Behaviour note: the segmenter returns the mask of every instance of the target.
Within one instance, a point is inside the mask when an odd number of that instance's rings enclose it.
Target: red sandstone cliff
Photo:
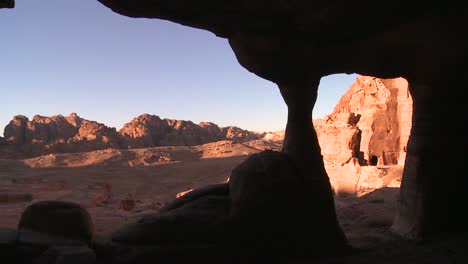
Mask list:
[[[338,102],[331,114],[325,117],[322,124],[315,124],[322,150],[322,154],[326,160],[336,163],[341,163],[353,157],[359,158],[360,164],[380,165],[403,164],[406,156],[406,145],[410,134],[412,113],[412,100],[408,88],[408,83],[404,78],[383,79],[367,76],[359,76]]]
[[[52,153],[81,152],[109,148],[142,148],[160,146],[187,146],[198,145],[222,140],[245,141],[259,138],[263,135],[232,126],[226,127],[220,127],[213,123],[203,122],[197,125],[190,121],[162,119],[155,115],[144,114],[137,117],[127,124],[119,131],[97,122],[84,119],[73,113],[68,116],[59,115],[48,117],[36,115],[30,120],[24,116],[18,115],[5,127],[2,151],[4,155],[8,147],[9,158],[13,148],[17,150],[21,155],[14,157],[29,157]]]
[[[258,138],[260,136],[252,132],[235,127],[220,127],[213,123],[207,122],[203,122],[198,125],[190,121],[163,119],[155,115],[144,114],[135,118],[130,122],[125,124],[123,128],[119,130],[119,134],[123,137],[125,147],[130,148],[135,148],[161,146],[177,146],[198,145],[223,140],[244,141]]]
[[[50,117],[35,115],[31,121],[26,116],[15,116],[11,122],[5,127],[4,134],[6,141],[13,145],[17,146],[19,150],[27,156],[36,156],[51,153],[80,152],[108,148],[116,148],[120,146],[120,138],[115,128],[111,128],[97,122],[84,119],[73,113],[68,116],[57,115]]]

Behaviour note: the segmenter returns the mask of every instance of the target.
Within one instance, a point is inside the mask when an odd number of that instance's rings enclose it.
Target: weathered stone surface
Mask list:
[[[325,121],[318,125],[314,125],[318,138],[321,149],[321,153],[325,162],[333,164],[347,164],[353,157],[357,157],[360,149],[361,131],[356,125],[354,118],[355,118],[355,114],[340,114],[342,115],[327,116]]]
[[[226,182],[221,184],[215,184],[209,185],[186,192],[185,194],[178,197],[173,201],[160,209],[159,212],[164,212],[179,208],[180,207],[203,196],[224,196],[229,197],[229,186]]]
[[[408,87],[408,83],[404,78],[390,79],[382,79],[366,76],[359,76],[335,107],[332,115],[342,113],[353,113],[360,116],[359,121],[357,125],[362,132],[360,152],[367,164],[372,163],[372,157],[377,158],[377,164],[382,165],[404,163],[404,159],[399,161],[400,156],[404,156],[404,152],[411,128],[412,102]]]
[[[346,244],[344,236],[336,225],[336,220],[329,218],[326,212],[316,211],[323,207],[317,203],[323,203],[323,201],[317,201],[309,188],[307,181],[299,171],[295,163],[288,154],[267,150],[250,156],[246,161],[233,170],[229,183],[230,195],[232,200],[230,213],[233,223],[233,235],[234,245],[248,251],[263,250],[278,250],[277,255],[315,255],[330,252],[329,250],[341,251]],[[300,242],[307,240],[307,245]],[[318,185],[313,188],[320,188]]]
[[[359,197],[380,188],[389,187],[400,187],[403,165],[383,166],[361,166],[356,158],[354,158],[344,165],[331,165],[327,166],[327,171],[331,177],[330,177],[335,195],[342,197],[345,196],[357,196]]]
[[[26,126],[29,121],[29,120],[26,116],[18,115],[19,116],[15,116],[5,128],[4,131],[4,135],[6,140],[15,144],[21,144],[25,143],[26,140],[25,131]]]
[[[295,165],[288,155],[279,152],[265,151],[258,154],[253,154],[244,162],[234,169],[230,177],[229,186],[229,190],[232,201],[231,210],[231,216],[234,218],[265,217],[265,220],[276,215],[278,211],[286,210],[289,206],[293,206],[289,202],[293,201],[296,203],[303,201],[303,191],[301,186],[304,182],[298,173]]]
[[[50,117],[46,117],[37,115],[31,120],[24,116],[15,116],[13,119],[5,128],[4,134],[7,141],[17,146],[20,152],[26,153],[30,156],[36,156],[51,153],[81,152],[120,146],[120,139],[116,130],[99,123],[81,118],[72,112],[69,116],[58,115]]]
[[[234,142],[241,142],[261,138],[262,134],[249,131],[233,126],[219,128],[215,123],[203,122],[197,125],[190,121],[166,119],[162,119],[155,115],[143,114],[133,119],[117,132],[115,128],[108,127],[103,124],[81,118],[76,113],[72,113],[68,116],[59,115],[47,117],[37,115],[31,120],[24,116],[15,116],[11,122],[6,126],[4,134],[5,138],[0,143],[5,145],[0,154],[6,158],[31,157],[54,153],[67,153],[82,152],[112,148],[143,148],[159,146],[191,146],[224,140],[230,140]]]
[[[163,119],[155,115],[144,114],[135,118],[124,126],[119,132],[124,138],[124,147],[135,148],[161,146],[174,146],[197,145],[223,140],[243,141],[251,139],[259,138],[260,136],[252,132],[241,129],[233,126],[220,128],[215,124],[207,122],[203,122],[197,125],[190,121]]]
[[[320,126],[315,126],[321,143],[322,153],[326,161],[335,161],[334,159],[341,161],[354,157],[358,157],[362,165],[381,165],[404,164],[408,139],[410,134],[412,113],[412,100],[408,88],[408,83],[404,78],[386,79],[360,75],[342,97],[335,107],[333,112],[324,118],[324,124]],[[361,132],[358,137],[357,128]]]
[[[208,195],[191,201],[179,207],[153,215],[144,217],[136,223],[129,224],[118,230],[112,234],[112,240],[116,242],[128,244],[147,244],[158,245],[170,247],[176,245],[183,245],[192,244],[194,245],[218,243],[227,239],[226,235],[227,231],[226,227],[229,214],[229,206],[230,200],[228,196]]]
[[[21,216],[18,226],[18,229],[26,234],[31,231],[35,233],[42,233],[49,236],[70,240],[81,241],[85,243],[90,243],[92,239],[94,231],[94,226],[90,215],[84,208],[77,204],[69,202],[55,201],[41,201],[32,204],[27,207]]]

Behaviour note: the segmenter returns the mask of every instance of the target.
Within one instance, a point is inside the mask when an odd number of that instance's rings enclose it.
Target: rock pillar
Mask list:
[[[404,169],[397,215],[392,229],[399,234],[409,238],[422,239],[458,234],[466,232],[466,218],[462,217],[464,209],[468,203],[466,188],[468,181],[463,165],[466,161],[466,156],[463,151],[467,148],[465,130],[466,122],[461,120],[467,116],[462,97],[455,94],[453,89],[460,85],[451,75],[440,74],[440,79],[434,80],[427,78],[423,81],[410,81],[410,89],[413,99],[413,113],[411,134],[408,142],[406,160]]]
[[[297,79],[296,81],[278,84],[282,96],[288,107],[288,119],[286,127],[283,151],[293,158],[303,178],[304,184],[304,189],[307,193],[307,197],[310,208],[303,208],[315,215],[314,221],[318,228],[317,237],[322,240],[323,244],[338,245],[345,245],[345,238],[341,229],[338,224],[335,211],[333,195],[331,185],[325,169],[318,138],[312,122],[312,111],[316,101],[320,76],[316,76],[312,78]]]

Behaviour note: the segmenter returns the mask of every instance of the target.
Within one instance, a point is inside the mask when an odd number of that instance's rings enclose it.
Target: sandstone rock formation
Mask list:
[[[410,134],[412,113],[412,101],[408,87],[408,83],[404,78],[386,79],[360,75],[338,102],[331,114],[326,116],[321,124],[315,124],[324,160],[331,163],[344,164],[352,158],[358,158],[361,165],[383,165],[404,164],[406,155],[407,143]]]
[[[388,79],[383,79],[367,76],[359,76],[356,80],[342,97],[334,109],[333,113],[327,117],[327,122],[335,123],[340,122],[332,120],[341,114],[355,114],[357,121],[347,122],[352,125],[356,125],[361,131],[360,153],[359,157],[362,164],[377,165],[403,164],[406,156],[406,149],[411,127],[412,109],[412,100],[409,91],[408,83],[404,78]]]
[[[215,124],[210,122],[203,122],[197,125],[190,121],[163,119],[155,115],[144,114],[135,118],[124,126],[118,133],[124,138],[124,147],[131,148],[138,148],[160,146],[177,146],[198,145],[223,140],[244,141],[259,138],[260,136],[252,132],[241,129],[233,126],[221,128]]]
[[[395,175],[387,175],[386,165],[398,165],[396,169],[400,168],[405,163],[406,145],[410,134],[412,113],[412,101],[409,93],[407,81],[403,78],[389,79],[381,79],[373,77],[360,75],[338,102],[332,113],[319,120],[314,120],[314,126],[317,133],[324,161],[330,178],[335,194],[340,196],[349,195],[361,196],[373,188],[380,188],[392,186],[399,187],[400,183]]]
[[[332,117],[328,117],[326,122],[321,122],[319,125],[314,119],[314,126],[317,133],[322,155],[325,162],[331,164],[340,164],[342,165],[348,163],[352,158],[356,158],[359,152],[361,137],[361,130],[356,125],[356,115],[352,114],[336,115]]]
[[[80,152],[108,148],[116,148],[120,147],[120,138],[115,128],[109,128],[103,124],[87,120],[80,117],[73,112],[68,116],[57,115],[50,117],[35,115],[31,121],[26,116],[15,116],[5,128],[4,135],[7,141],[19,147],[22,152],[30,156],[36,156],[51,153]]]
[[[15,116],[5,128],[3,142],[15,146],[24,154],[20,157],[28,157],[54,153],[65,153],[80,152],[112,148],[142,148],[160,146],[191,146],[224,140],[230,140],[234,142],[241,142],[261,138],[262,134],[248,131],[234,126],[220,127],[213,123],[203,122],[197,125],[190,121],[166,119],[162,119],[155,115],[143,114],[133,119],[117,132],[115,128],[108,127],[103,124],[81,118],[76,113],[72,113],[68,116],[57,115],[50,117],[35,115],[31,121],[26,117],[21,115]],[[4,149],[1,154],[8,157],[13,157]]]
[[[89,245],[94,235],[94,224],[89,213],[85,208],[78,204],[70,202],[56,201],[39,201],[28,206],[23,213],[18,224],[18,229],[20,230],[31,231],[64,239],[80,241]]]
[[[280,255],[286,253],[292,256],[303,256],[313,254],[318,250],[324,254],[328,254],[327,250],[334,249],[336,253],[342,251],[345,239],[344,235],[341,231],[336,229],[337,222],[322,222],[322,218],[316,215],[322,212],[323,201],[318,198],[316,186],[305,184],[303,179],[295,163],[288,154],[267,150],[252,155],[232,171],[229,183],[229,194],[231,199],[230,214],[233,224],[233,237],[236,241],[236,245],[252,252],[261,254],[262,250],[273,250],[277,252],[271,255]],[[309,208],[320,208],[302,215],[302,210]]]

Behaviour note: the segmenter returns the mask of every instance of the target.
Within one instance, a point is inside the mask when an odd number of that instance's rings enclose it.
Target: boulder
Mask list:
[[[232,233],[233,248],[240,248],[239,251],[248,254],[253,252],[278,256],[297,256],[326,254],[331,252],[341,252],[346,244],[344,235],[335,222],[323,222],[329,212],[321,212],[323,201],[314,196],[315,189],[321,186],[310,185],[299,172],[293,160],[285,153],[267,150],[252,155],[232,171],[229,183],[229,189],[231,200],[230,216],[232,223],[231,229]]]
[[[112,241],[123,244],[138,244],[157,245],[164,250],[165,247],[170,248],[179,245],[190,246],[219,244],[226,239],[227,225],[227,221],[229,214],[229,205],[230,201],[229,197],[225,196],[206,195],[171,210],[161,212],[157,214],[144,216],[141,220],[127,225],[121,228],[112,234]]]
[[[28,206],[22,214],[18,226],[18,230],[24,233],[23,240],[28,240],[25,237],[32,233],[39,234],[35,236],[40,243],[41,237],[48,237],[55,238],[58,240],[64,240],[75,241],[87,244],[91,243],[94,232],[94,225],[90,215],[83,207],[75,203],[59,201],[39,201]]]
[[[220,184],[215,184],[209,185],[199,188],[193,190],[187,191],[182,195],[178,195],[179,197],[171,202],[160,209],[160,213],[161,212],[169,211],[180,207],[203,196],[229,196],[229,185],[226,183],[222,183]]]

